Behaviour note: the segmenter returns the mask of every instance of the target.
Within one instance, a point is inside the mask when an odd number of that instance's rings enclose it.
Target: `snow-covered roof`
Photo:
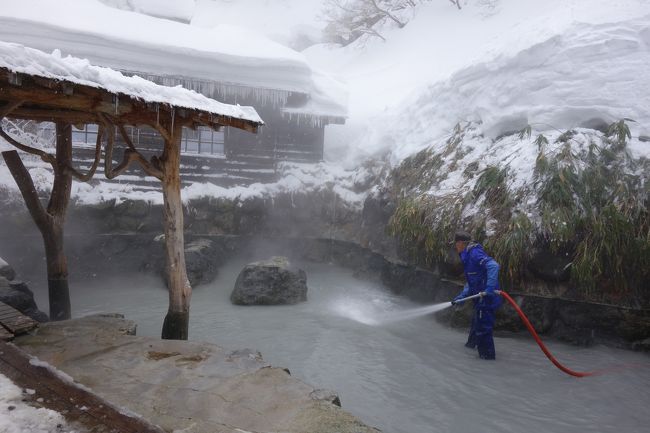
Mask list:
[[[68,0],[64,9],[56,2],[41,0],[21,0],[21,2],[5,2],[0,10],[0,40],[18,43],[48,52],[58,48],[64,53],[87,59],[92,63],[123,71],[131,71],[147,74],[208,80],[215,82],[271,91],[297,92],[309,95],[316,93],[323,94],[323,90],[313,78],[311,68],[303,55],[248,30],[223,24],[213,28],[204,28],[109,7],[98,0]],[[324,104],[310,107],[314,114],[324,111],[326,115],[346,116],[346,101],[338,102],[331,96],[325,95]]]
[[[4,42],[0,41],[0,68],[5,68],[12,72],[25,74],[69,82],[106,90],[115,94],[124,94],[151,103],[159,103],[168,104],[172,106],[198,110],[218,115],[225,116],[262,124],[263,122],[253,107],[225,104],[206,97],[196,92],[179,87],[171,87],[161,86],[136,76],[130,77],[108,68],[91,65],[89,61],[69,56],[63,58],[58,50],[50,54],[18,44]]]

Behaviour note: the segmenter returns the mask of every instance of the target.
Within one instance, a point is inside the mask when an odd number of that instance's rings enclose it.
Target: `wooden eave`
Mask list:
[[[12,110],[9,116],[13,118],[55,122],[59,121],[75,124],[101,123],[101,116],[109,117],[115,125],[132,126],[147,125],[152,126],[179,122],[184,126],[192,128],[203,125],[217,130],[223,126],[230,126],[256,133],[261,123],[212,113],[206,111],[175,106],[162,103],[149,103],[135,97],[120,93],[116,94],[102,88],[88,86],[67,81],[13,72],[0,66],[0,109],[16,103],[22,103],[19,107]]]

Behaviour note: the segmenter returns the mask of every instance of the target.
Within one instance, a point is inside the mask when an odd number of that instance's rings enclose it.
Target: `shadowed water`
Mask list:
[[[582,379],[568,376],[556,369],[530,338],[496,338],[497,361],[478,360],[476,352],[465,348],[466,330],[455,330],[437,323],[426,309],[445,308],[449,303],[424,308],[394,296],[377,284],[355,278],[349,270],[322,264],[303,264],[308,276],[308,302],[292,306],[233,306],[228,299],[235,280],[245,261],[233,261],[222,269],[219,278],[210,285],[196,287],[193,293],[189,339],[206,341],[234,349],[246,347],[261,351],[266,361],[277,366],[288,367],[293,375],[316,387],[336,390],[340,395],[343,407],[367,423],[387,433],[478,432],[511,432],[580,433],[587,432],[638,433],[647,431],[649,419],[647,409],[650,401],[650,359],[647,355],[602,347],[581,348],[550,341],[548,347],[568,367],[580,370],[593,370],[615,365],[634,363],[643,366]],[[158,337],[167,307],[167,295],[159,280],[140,277],[127,283],[107,280],[75,284],[71,287],[74,316],[103,311],[119,311],[138,323],[138,334]],[[46,309],[45,295],[37,292],[37,301]]]

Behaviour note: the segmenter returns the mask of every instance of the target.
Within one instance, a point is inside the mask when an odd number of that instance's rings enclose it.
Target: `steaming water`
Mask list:
[[[308,302],[292,306],[241,307],[230,305],[229,296],[237,275],[246,262],[234,261],[221,270],[220,278],[212,284],[195,288],[192,301],[190,338],[214,343],[233,349],[246,347],[260,350],[267,361],[276,366],[288,367],[294,376],[316,387],[333,389],[339,393],[344,408],[368,423],[388,433],[477,432],[520,433],[524,432],[567,433],[599,432],[626,433],[646,432],[650,421],[650,359],[647,355],[602,347],[580,348],[551,341],[548,348],[567,366],[580,370],[598,369],[616,364],[636,363],[646,367],[623,370],[601,376],[579,379],[562,374],[544,356],[531,338],[496,338],[497,360],[491,362],[478,359],[476,352],[463,347],[467,330],[455,330],[436,323],[429,311],[447,307],[448,303],[423,308],[393,296],[376,284],[354,278],[350,271],[329,265],[303,264],[308,276]],[[138,322],[138,335],[158,336],[167,307],[167,296],[160,281],[140,277],[127,281],[72,282],[73,310],[76,316],[102,311],[118,311]],[[36,293],[39,305],[46,309],[46,293]]]

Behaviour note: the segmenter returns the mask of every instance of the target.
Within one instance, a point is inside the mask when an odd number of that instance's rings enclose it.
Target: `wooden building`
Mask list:
[[[200,28],[189,24],[154,18],[114,9],[100,4],[93,10],[75,10],[75,19],[63,25],[47,12],[47,1],[41,10],[24,12],[15,7],[0,12],[0,40],[19,43],[48,52],[55,50],[88,60],[96,65],[109,67],[126,75],[136,75],[164,86],[181,86],[225,103],[254,106],[266,123],[257,135],[227,127],[217,133],[201,127],[195,131],[185,130],[182,144],[183,166],[195,168],[183,173],[185,178],[228,185],[274,180],[276,165],[281,161],[316,162],[323,160],[325,131],[328,125],[345,123],[347,94],[336,81],[312,69],[301,54],[244,29]],[[146,153],[149,146],[157,147],[158,135],[147,129],[129,130],[134,144]],[[92,147],[92,136],[96,131],[96,126],[90,126],[90,130],[75,133],[75,145]],[[113,22],[115,26],[107,26],[105,22]]]

